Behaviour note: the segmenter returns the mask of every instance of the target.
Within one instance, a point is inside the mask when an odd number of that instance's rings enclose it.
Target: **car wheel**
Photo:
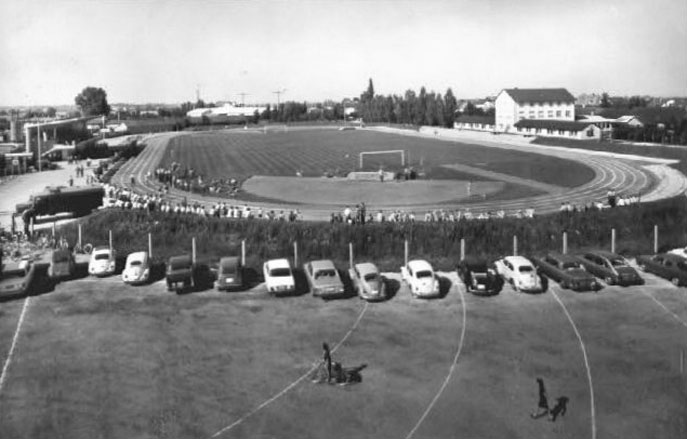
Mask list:
[[[607,284],[610,285],[614,285],[614,281],[612,277],[609,276],[604,279]]]
[[[567,281],[563,281],[562,283],[561,281],[561,285],[560,283],[561,288],[565,289],[569,289],[570,287],[570,286]]]
[[[645,264],[642,264],[638,265],[638,267],[641,271],[645,272],[646,270],[646,266]]]
[[[671,279],[671,283],[675,286],[679,286],[680,282],[679,278],[674,277],[674,278]]]

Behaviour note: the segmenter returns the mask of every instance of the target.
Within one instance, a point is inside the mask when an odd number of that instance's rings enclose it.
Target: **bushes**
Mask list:
[[[466,239],[466,254],[495,258],[512,253],[513,236],[517,235],[519,254],[537,256],[562,247],[562,232],[567,231],[570,253],[592,248],[610,248],[611,229],[615,227],[617,236],[616,250],[622,254],[633,255],[652,252],[653,246],[653,225],[659,225],[660,241],[666,247],[686,245],[687,199],[678,198],[638,206],[596,211],[548,215],[529,219],[509,219],[444,223],[378,223],[359,226],[313,222],[289,222],[206,218],[195,215],[174,215],[152,212],[113,210],[100,211],[83,220],[83,241],[95,244],[107,243],[108,230],[112,229],[116,247],[123,253],[147,249],[147,233],[153,233],[153,257],[158,261],[174,254],[191,253],[191,237],[196,237],[199,258],[216,260],[222,255],[240,255],[241,240],[246,239],[248,265],[258,269],[267,258],[293,257],[293,242],[298,242],[299,261],[331,257],[342,269],[348,263],[348,242],[353,243],[356,261],[372,260],[384,270],[397,270],[403,261],[405,238],[410,241],[410,256],[428,259],[440,269],[452,269],[459,258],[461,237]],[[77,227],[74,223],[63,226],[60,230],[72,243],[76,241]]]

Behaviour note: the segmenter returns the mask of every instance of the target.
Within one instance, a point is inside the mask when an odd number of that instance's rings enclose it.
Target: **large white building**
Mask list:
[[[514,89],[503,89],[498,95],[495,102],[495,130],[501,132],[513,132],[516,123],[522,120],[548,120],[575,121],[575,97],[564,88],[528,89],[512,88]]]

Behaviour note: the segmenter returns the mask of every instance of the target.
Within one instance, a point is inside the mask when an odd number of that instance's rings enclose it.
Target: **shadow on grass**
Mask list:
[[[382,279],[386,286],[386,300],[390,300],[394,298],[397,294],[401,287],[401,281],[384,277]]]
[[[439,284],[439,293],[437,297],[439,299],[446,297],[448,294],[451,288],[453,283],[452,282],[449,278],[442,276],[438,276],[437,274],[437,280]]]

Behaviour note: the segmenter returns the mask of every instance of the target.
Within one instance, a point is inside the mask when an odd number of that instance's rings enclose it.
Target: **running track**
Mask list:
[[[551,151],[524,144],[515,147],[530,152],[559,157],[584,163],[595,171],[595,177],[590,182],[562,193],[536,196],[511,200],[504,200],[436,205],[425,205],[418,203],[413,209],[416,214],[421,214],[430,209],[462,209],[469,208],[473,213],[502,210],[509,212],[532,207],[538,214],[556,212],[564,201],[583,206],[592,201],[605,200],[609,189],[619,193],[638,194],[646,194],[653,182],[652,173],[641,167],[646,163],[595,154],[590,154],[585,151],[569,149],[564,150],[556,149]],[[147,138],[147,146],[139,156],[127,162],[113,178],[113,183],[121,187],[131,187],[130,180],[131,174],[135,178],[137,191],[156,192],[158,185],[156,181],[146,182],[145,175],[150,171],[152,175],[165,154],[169,140],[175,137],[193,135],[193,133],[165,133]],[[179,201],[186,197],[189,202],[197,202],[207,205],[222,201],[227,202],[226,198],[206,196],[171,189],[167,197],[174,201]],[[309,205],[298,205],[305,219],[318,220],[328,220],[331,212],[331,206]],[[294,205],[280,205],[272,203],[250,202],[251,206],[272,210],[291,209]],[[486,147],[513,148],[513,145],[454,139],[441,139],[462,143],[481,144]],[[237,131],[234,135],[261,135],[259,131]],[[389,210],[408,210],[407,206],[389,206]],[[314,129],[309,127],[288,129]],[[316,129],[336,129],[325,127],[319,127]],[[235,201],[239,204],[244,204],[239,200]]]

